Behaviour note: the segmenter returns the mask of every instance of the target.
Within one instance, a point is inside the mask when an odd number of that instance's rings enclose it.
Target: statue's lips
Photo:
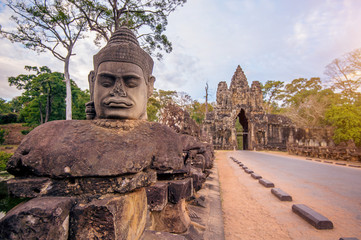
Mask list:
[[[106,100],[105,99],[104,104],[106,107],[119,108],[130,108],[134,105],[132,103],[126,100],[120,100],[112,99],[110,100]]]

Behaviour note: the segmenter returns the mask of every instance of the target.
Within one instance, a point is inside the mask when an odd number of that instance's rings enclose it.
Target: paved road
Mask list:
[[[284,156],[279,156],[260,152],[242,151],[235,152],[230,152],[230,156],[232,156],[239,160],[256,173],[260,174],[264,178],[274,182],[276,186],[282,189],[292,195],[294,200],[293,203],[300,203],[305,204],[329,218],[334,224],[338,234],[344,234],[337,237],[357,237],[361,240],[361,169],[353,168],[322,163]],[[277,208],[270,211],[277,215]]]

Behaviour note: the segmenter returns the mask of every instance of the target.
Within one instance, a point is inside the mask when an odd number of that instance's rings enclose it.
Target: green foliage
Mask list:
[[[284,82],[280,81],[269,80],[263,85],[261,85],[262,90],[263,94],[263,99],[265,103],[265,108],[266,112],[271,113],[277,113],[280,111],[278,102],[285,96],[283,94]]]
[[[72,119],[79,120],[85,120],[86,118],[85,108],[85,104],[90,101],[90,95],[89,90],[82,91],[80,88],[78,88],[76,84],[72,81]]]
[[[157,122],[158,120],[158,113],[161,108],[161,104],[160,103],[156,98],[152,97],[151,96],[148,100],[147,106],[147,110],[148,120],[153,122]]]
[[[288,106],[292,105],[296,106],[303,102],[304,99],[309,96],[316,94],[322,89],[321,82],[320,78],[312,78],[310,79],[301,78],[297,79],[294,79],[290,84],[286,84],[283,93],[284,106]]]
[[[52,73],[50,69],[46,67],[40,67],[42,68],[26,66],[25,68],[30,71],[35,73],[26,75],[24,74],[14,77],[9,77],[9,82],[11,86],[15,86],[19,89],[24,90],[23,94],[20,97],[13,99],[13,103],[16,104],[19,114],[19,119],[24,121],[30,126],[35,126],[49,121],[56,120],[65,119],[65,103],[66,91],[63,74],[56,72]],[[73,117],[75,119],[86,119],[85,108],[85,103],[89,101],[90,97],[88,91],[83,91],[77,87],[78,86],[71,80],[72,95]]]
[[[18,115],[13,113],[10,113],[6,114],[0,114],[0,124],[3,124],[16,123],[18,119]]]
[[[148,100],[147,109],[148,120],[156,122],[158,119],[159,111],[170,102],[174,102],[174,99],[177,93],[176,91],[163,90],[159,89],[159,90],[154,89],[153,94]]]
[[[243,132],[244,130],[241,124],[240,123],[238,117],[235,123],[235,126],[237,134],[237,145],[239,150],[243,150],[243,135],[237,133]]]
[[[1,145],[5,142],[5,138],[8,134],[8,131],[4,129],[0,129],[0,145]]]
[[[31,130],[23,130],[20,132],[24,135],[27,135]]]
[[[170,13],[174,11],[178,6],[182,6],[187,0],[151,0],[147,1],[131,0],[115,0],[111,1],[101,0],[92,1],[86,0],[67,0],[74,4],[77,8],[82,10],[83,16],[86,20],[91,30],[97,32],[97,37],[95,41],[98,45],[101,39],[108,40],[112,32],[113,32],[122,26],[126,26],[133,30],[137,33],[141,32],[137,38],[144,49],[159,59],[162,58],[162,50],[169,54],[172,50],[172,44],[164,33],[168,23],[167,19]],[[84,9],[90,9],[90,12],[84,11]]]
[[[195,99],[189,108],[188,107],[191,118],[197,122],[198,124],[202,124],[202,123],[205,118],[206,108],[205,103],[200,103],[196,100]],[[208,112],[214,111],[213,110],[213,106],[210,104],[208,104]]]
[[[9,103],[7,103],[5,99],[1,98],[0,99],[0,114],[6,114],[11,112],[11,107]]]
[[[12,153],[8,153],[1,151],[0,152],[0,171],[4,171],[6,170],[6,166],[8,161],[13,154]]]
[[[326,113],[326,121],[330,124],[335,127],[333,139],[337,144],[344,141],[353,140],[357,146],[361,146],[361,105],[351,104],[344,104],[342,105],[335,105],[330,108]]]

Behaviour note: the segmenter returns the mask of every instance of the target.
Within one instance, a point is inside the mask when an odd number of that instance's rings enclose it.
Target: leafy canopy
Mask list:
[[[178,6],[182,6],[187,0],[96,0],[92,1],[88,0],[68,0],[80,10],[90,29],[92,31],[96,32],[97,36],[95,40],[95,44],[100,44],[101,39],[108,41],[112,33],[122,26],[126,26],[135,31],[142,47],[151,54],[159,59],[162,59],[162,50],[169,54],[172,50],[172,44],[164,33],[168,22],[167,18]],[[90,9],[89,13],[84,9]]]

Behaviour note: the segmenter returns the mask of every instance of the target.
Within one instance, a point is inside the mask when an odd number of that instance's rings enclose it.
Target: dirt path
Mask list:
[[[216,155],[216,159],[218,167],[221,189],[222,205],[224,221],[224,231],[226,240],[234,240],[243,239],[241,240],[273,239],[282,240],[291,239],[286,229],[282,228],[266,209],[254,199],[252,195],[245,186],[241,184],[239,177],[234,170],[229,164],[227,160],[227,152],[219,151]]]

